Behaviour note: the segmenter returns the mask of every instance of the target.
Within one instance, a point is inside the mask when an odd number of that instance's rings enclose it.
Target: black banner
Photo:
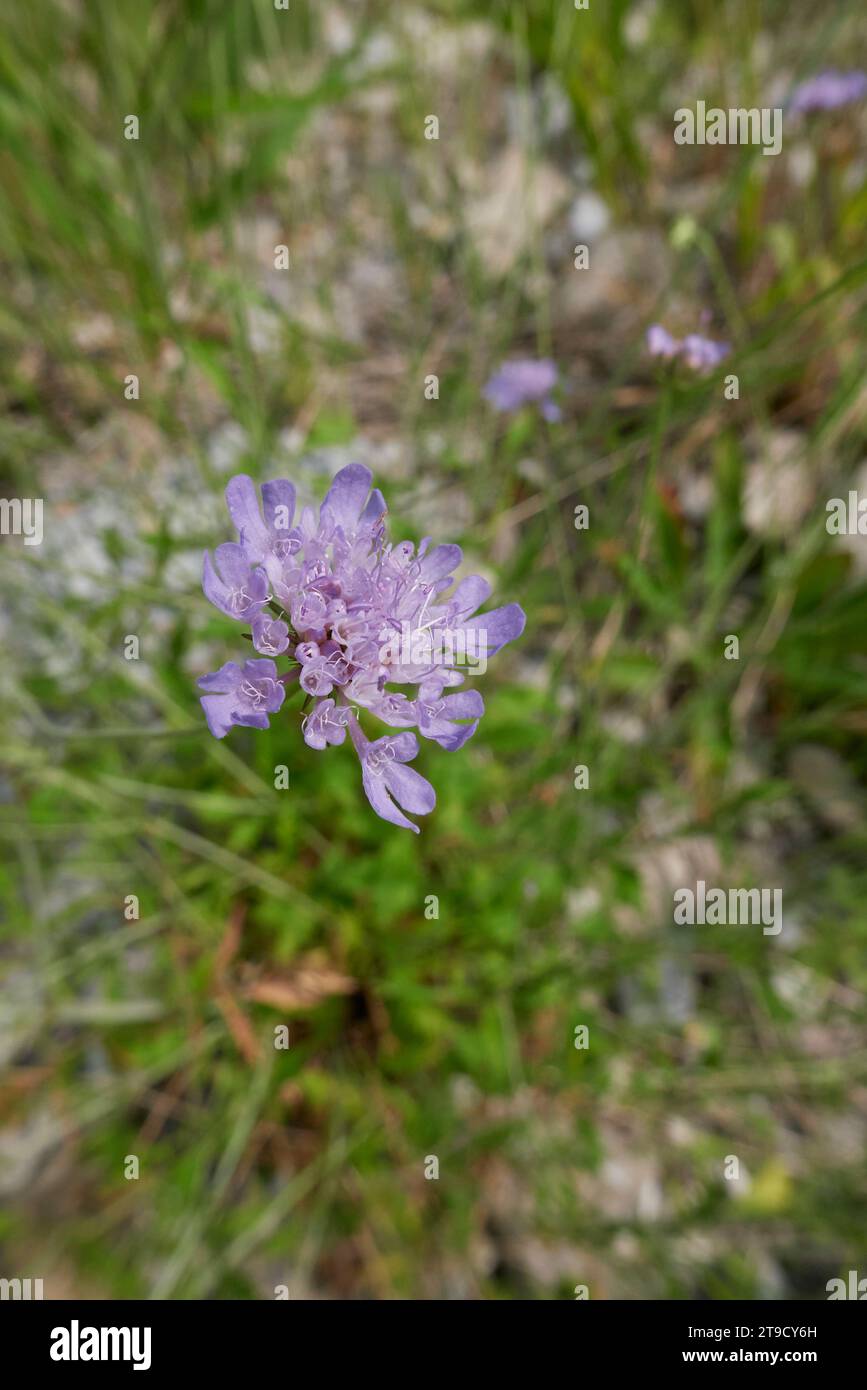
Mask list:
[[[450,1333],[460,1334],[462,1347],[472,1337],[489,1370],[502,1353],[514,1354],[514,1334],[522,1323],[530,1335],[543,1330],[545,1364],[559,1351],[579,1370],[591,1355],[608,1363],[612,1370],[668,1371],[679,1367],[800,1366],[826,1371],[851,1365],[861,1348],[867,1323],[859,1301],[843,1297],[820,1302],[703,1303],[574,1301],[523,1303],[513,1312],[513,1303],[437,1304],[400,1302],[100,1302],[6,1301],[0,1305],[4,1360],[60,1379],[99,1372],[161,1376],[178,1370],[230,1375],[272,1368],[290,1373],[318,1353],[332,1374],[336,1352],[351,1356],[355,1367],[373,1328],[381,1340],[415,1329],[423,1340],[425,1375],[441,1360],[444,1370],[453,1370],[456,1350]],[[381,1354],[391,1344],[379,1342]]]

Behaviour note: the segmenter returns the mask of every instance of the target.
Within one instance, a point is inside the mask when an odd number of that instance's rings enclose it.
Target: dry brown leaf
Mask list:
[[[242,992],[245,999],[281,1010],[308,1009],[314,1007],[323,1000],[333,996],[351,994],[357,987],[356,980],[328,967],[309,967],[300,968],[284,976],[266,976],[246,986]]]

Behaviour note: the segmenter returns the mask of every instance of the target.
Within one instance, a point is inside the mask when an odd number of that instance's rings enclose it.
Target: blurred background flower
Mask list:
[[[794,112],[806,112],[816,110],[833,110],[863,99],[867,93],[867,73],[859,70],[843,71],[829,70],[805,81],[797,86],[790,100],[790,110]]]
[[[669,360],[680,357],[692,370],[702,373],[711,372],[730,352],[730,346],[726,343],[714,341],[697,334],[688,334],[681,340],[675,339],[662,325],[654,324],[647,330],[646,341],[650,355]]]
[[[555,364],[549,359],[537,360],[517,360],[504,363],[486,384],[483,394],[496,410],[511,412],[518,410],[527,403],[537,404],[543,417],[551,422],[561,419],[560,409],[551,397],[551,393],[557,384],[558,374]]]

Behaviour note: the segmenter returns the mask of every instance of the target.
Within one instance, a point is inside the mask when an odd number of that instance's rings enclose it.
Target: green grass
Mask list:
[[[696,94],[711,102],[767,105],[763,94],[778,71],[792,82],[828,64],[848,66],[858,6],[565,4],[431,6],[428,37],[403,29],[394,6],[357,6],[346,44],[337,43],[320,6],[45,3],[10,13],[0,36],[3,495],[46,497],[46,545],[1,544],[4,623],[1,796],[5,1067],[0,1176],[10,1198],[0,1226],[1,1272],[107,1297],[825,1297],[825,1280],[850,1267],[863,1269],[863,1145],[867,1123],[864,579],[824,529],[825,499],[845,495],[865,454],[863,108],[788,130],[778,161],[754,149],[677,151],[670,112]],[[194,575],[200,551],[230,536],[221,498],[228,422],[240,429],[233,467],[261,478],[292,475],[322,493],[327,473],[311,469],[314,452],[363,447],[380,457],[394,535],[455,540],[494,578],[497,601],[520,601],[529,615],[525,638],[491,662],[475,739],[455,756],[427,746],[419,766],[439,803],[417,838],[376,820],[362,793],[351,750],[315,754],[301,741],[297,711],[219,743],[208,737],[195,677],[236,655],[238,630],[206,604]],[[529,169],[552,162],[570,183],[579,155],[613,222],[591,251],[591,270],[573,271],[567,206],[498,275],[479,248],[464,165],[491,166],[507,136],[502,94],[564,93],[567,126],[545,135],[543,102],[523,131]],[[781,938],[751,928],[674,928],[671,891],[700,877],[783,888],[787,925]],[[492,415],[479,389],[504,355],[550,354],[564,372],[563,422]],[[642,346],[652,319],[730,339],[741,398],[723,399],[722,383],[654,369]],[[772,460],[780,429],[794,435],[807,499],[798,521],[774,535],[747,524],[756,460]],[[586,310],[569,277],[608,275],[600,309]],[[635,232],[623,272],[605,270],[604,242]],[[816,152],[814,171],[799,185],[788,162],[788,141]],[[752,1179],[734,1195],[722,1176],[735,1154]],[[290,246],[290,271],[281,283],[271,247]],[[483,56],[472,58],[466,25],[482,25]],[[423,140],[424,116],[441,116],[439,142]],[[707,505],[690,512],[686,485],[701,484]],[[741,658],[724,660],[724,637],[737,633]],[[123,139],[130,112],[141,118],[141,139]],[[589,530],[575,530],[574,506],[590,507]],[[289,790],[274,790],[274,767],[289,767]],[[425,1181],[425,1156],[437,1155],[440,1181]],[[124,660],[124,637],[136,634],[138,662]],[[573,1047],[575,1027],[591,1029],[588,1050]],[[590,789],[578,791],[573,768],[590,768]],[[135,373],[140,399],[126,401],[124,378]],[[138,1181],[124,1179],[125,1157],[140,1161]],[[440,394],[427,401],[424,377],[435,372]]]

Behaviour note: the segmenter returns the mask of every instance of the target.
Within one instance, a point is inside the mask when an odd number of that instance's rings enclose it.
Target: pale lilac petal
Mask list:
[[[205,552],[203,560],[203,591],[210,602],[218,608],[223,609],[228,596],[227,586],[221,581],[216,572],[209,552]]]
[[[429,814],[436,806],[436,796],[432,785],[420,774],[404,763],[395,761],[385,772],[385,779],[388,790],[398,803],[407,811],[413,814]]]
[[[241,667],[235,662],[226,662],[217,672],[204,675],[197,680],[197,685],[203,690],[215,693],[228,693],[234,690],[241,677]]]
[[[491,595],[491,584],[481,576],[473,575],[465,578],[457,585],[451,597],[449,604],[454,620],[460,621],[472,615]]]
[[[277,668],[273,660],[265,658],[254,658],[246,661],[244,665],[244,675],[249,678],[258,679],[264,678],[276,681],[278,674]]]
[[[226,583],[217,572],[209,553],[205,553],[203,565],[203,591],[211,603],[227,615],[237,619],[245,617],[250,596],[239,589]]]
[[[450,719],[456,719],[481,718],[484,713],[484,702],[480,693],[475,690],[466,690],[444,697],[445,715]]]
[[[431,738],[445,751],[456,751],[463,747],[476,731],[480,721],[475,719],[471,722],[454,726],[452,734],[441,734]]]
[[[472,631],[485,634],[484,651],[486,656],[491,656],[497,653],[503,646],[519,637],[523,632],[526,621],[526,615],[518,604],[513,603],[469,619],[460,627],[462,631]]]
[[[419,563],[420,575],[423,582],[427,584],[451,575],[460,564],[462,560],[462,551],[459,546],[452,544],[443,544],[428,552]]]
[[[383,819],[402,828],[409,828],[415,833],[419,833],[419,827],[403,815],[388,793],[383,775],[373,775],[363,769],[362,776],[362,785],[369,801],[375,812]]]
[[[464,745],[475,732],[484,713],[484,702],[478,691],[467,690],[441,698],[426,700],[420,697],[418,704],[420,712],[419,731],[423,736],[436,742],[447,751],[455,751]],[[468,723],[454,722],[465,720],[472,721]]]
[[[353,533],[357,527],[371,487],[372,475],[368,468],[360,464],[351,464],[338,472],[322,504],[319,516],[342,528],[346,534]]]
[[[251,727],[263,730],[269,728],[269,721],[266,712],[241,708],[233,711],[232,718],[236,726]]]
[[[216,694],[201,697],[200,702],[204,711],[208,727],[213,736],[219,739],[224,738],[235,722],[231,715],[235,703],[234,696],[230,694]]]
[[[261,561],[268,550],[268,533],[261,516],[255,484],[249,476],[241,474],[232,478],[224,491],[229,512],[241,538],[248,560]]]
[[[243,547],[239,544],[230,542],[219,545],[215,552],[215,562],[220,575],[227,586],[240,587],[247,583],[251,573],[251,563]]]
[[[383,495],[379,489],[374,489],[361,515],[360,522],[360,529],[368,529],[374,526],[388,509]]]
[[[418,741],[415,735],[411,733],[405,732],[389,738],[389,742],[394,749],[396,760],[402,763],[409,762],[417,756],[419,749]]]
[[[262,493],[265,521],[269,532],[278,538],[292,528],[296,502],[296,492],[292,483],[281,479],[262,483]]]

